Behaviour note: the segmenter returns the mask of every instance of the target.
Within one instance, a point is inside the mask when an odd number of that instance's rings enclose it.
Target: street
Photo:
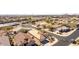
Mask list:
[[[59,40],[56,44],[53,45],[56,46],[67,46],[71,43],[72,39],[75,40],[78,36],[79,38],[79,30],[74,31],[71,35],[70,35],[66,37],[62,36],[61,36],[51,33],[48,32],[50,36],[51,35],[55,37]],[[19,24],[21,22],[12,22],[14,23],[10,23],[0,24],[0,27],[6,26],[15,25],[16,23]],[[30,29],[35,28],[37,28],[31,25],[27,24],[24,26],[27,28],[32,28]]]
[[[54,36],[59,40],[54,46],[67,46],[71,43],[72,39],[75,40],[78,36],[79,38],[79,30],[77,30],[70,35],[66,37],[60,36],[50,33],[50,34]],[[64,40],[65,40],[65,41],[64,42]]]

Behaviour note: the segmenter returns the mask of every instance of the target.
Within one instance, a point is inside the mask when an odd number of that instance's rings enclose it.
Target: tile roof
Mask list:
[[[20,32],[15,35],[13,41],[14,41],[14,45],[19,45],[24,44],[26,38],[27,39],[29,40],[27,42],[29,43],[31,43],[29,42],[34,43],[34,42],[38,45],[42,44],[40,42],[44,40],[46,38],[40,33],[42,32],[37,31],[39,30],[33,29],[29,31],[27,32],[29,33],[24,33]],[[27,43],[27,45],[28,45],[28,44]]]
[[[15,35],[13,41],[15,46],[16,45],[22,45],[20,44],[24,43],[25,35],[25,33],[20,32]]]
[[[18,32],[20,33],[18,33],[15,35],[13,41],[15,46],[16,45],[21,45],[25,43],[30,43],[28,42],[33,41],[32,37],[32,36],[26,33]],[[33,42],[33,43],[34,43],[35,42]]]
[[[0,30],[0,36],[3,35],[5,35],[7,32],[3,30]]]
[[[9,37],[5,36],[0,36],[0,46],[10,46]]]
[[[29,33],[38,39],[41,40],[45,38],[40,31],[36,30],[37,29],[33,29],[29,31]]]

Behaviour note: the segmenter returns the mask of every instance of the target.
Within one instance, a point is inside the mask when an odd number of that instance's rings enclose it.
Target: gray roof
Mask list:
[[[69,29],[69,27],[63,26],[56,29],[59,30],[63,30],[66,29],[64,30]]]

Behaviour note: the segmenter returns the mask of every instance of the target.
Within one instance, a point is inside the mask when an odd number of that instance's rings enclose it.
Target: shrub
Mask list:
[[[20,29],[19,32],[27,33],[29,31],[26,29]]]
[[[3,27],[0,27],[0,30],[9,30],[13,29],[13,26],[7,26]]]

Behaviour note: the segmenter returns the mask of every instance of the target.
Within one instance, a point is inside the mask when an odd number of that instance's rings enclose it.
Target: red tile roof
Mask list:
[[[14,45],[21,45],[25,43],[25,42],[29,42],[28,43],[33,40],[31,35],[30,35],[26,33],[18,32],[20,33],[16,34],[13,40],[14,41]]]
[[[9,37],[5,36],[0,36],[0,46],[10,46]]]

